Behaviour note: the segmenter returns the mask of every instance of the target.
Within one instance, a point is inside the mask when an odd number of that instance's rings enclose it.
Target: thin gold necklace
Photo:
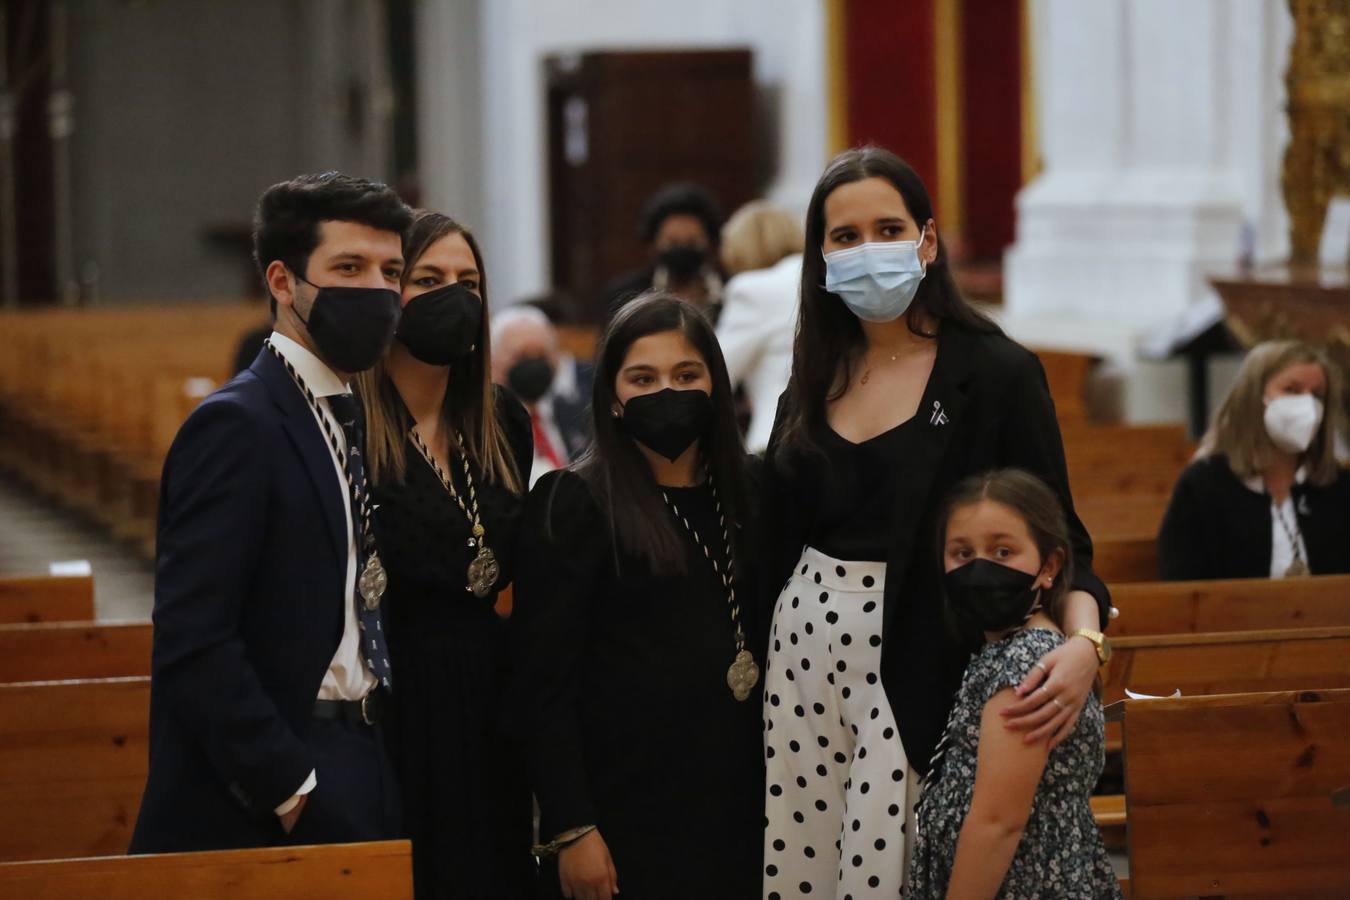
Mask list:
[[[859,384],[866,384],[869,382],[872,369],[872,365],[868,365],[865,370]],[[890,355],[889,360],[891,362],[895,362],[900,354],[898,352]]]

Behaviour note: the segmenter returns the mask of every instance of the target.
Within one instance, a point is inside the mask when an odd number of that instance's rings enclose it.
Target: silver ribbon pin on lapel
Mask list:
[[[935,425],[942,425],[950,421],[942,409],[939,401],[934,401],[933,407],[933,411],[930,417],[930,424]]]

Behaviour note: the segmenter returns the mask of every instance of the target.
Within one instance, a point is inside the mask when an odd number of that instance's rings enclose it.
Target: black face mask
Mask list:
[[[986,632],[1002,632],[1023,624],[1038,601],[1036,585],[1037,575],[1032,575],[986,559],[977,559],[945,574],[944,583],[949,606],[961,624]]]
[[[396,336],[416,359],[431,365],[449,365],[467,356],[475,344],[482,326],[482,300],[459,282],[426,292],[411,299],[404,307]]]
[[[317,286],[300,276],[295,277],[318,289],[307,318],[301,318],[321,355],[332,368],[341,373],[352,374],[366,370],[373,366],[388,348],[399,320],[400,295],[392,289],[360,287]]]
[[[713,410],[710,395],[699,389],[677,390],[667,388],[655,393],[633,397],[624,406],[620,421],[623,428],[630,436],[664,458],[675,461],[698,439],[706,433],[713,417]]]
[[[706,249],[697,245],[688,245],[683,244],[670,247],[661,251],[658,257],[661,266],[665,268],[671,277],[678,281],[686,280],[696,275],[703,266],[707,257]]]
[[[522,359],[512,366],[507,375],[507,382],[512,391],[525,403],[535,403],[547,393],[552,383],[554,375],[553,369],[548,358],[536,356]]]

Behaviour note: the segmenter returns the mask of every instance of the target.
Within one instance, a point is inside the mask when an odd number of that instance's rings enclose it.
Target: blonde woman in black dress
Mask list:
[[[532,891],[530,798],[523,771],[502,735],[500,720],[508,671],[505,622],[493,610],[498,593],[511,579],[517,564],[517,531],[533,449],[530,421],[519,401],[491,383],[485,269],[474,235],[446,216],[422,211],[404,241],[403,313],[393,346],[382,363],[360,377],[359,386],[367,421],[367,459],[375,508],[373,523],[388,576],[383,616],[395,682],[394,756],[403,787],[406,831],[413,841],[414,880],[417,898],[518,898]]]

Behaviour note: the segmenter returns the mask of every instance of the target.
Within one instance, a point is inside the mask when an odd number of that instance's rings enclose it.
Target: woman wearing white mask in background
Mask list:
[[[1263,343],[1250,351],[1196,456],[1178,480],[1159,534],[1160,575],[1167,580],[1282,577],[1350,573],[1350,476],[1337,461],[1335,447],[1342,416],[1341,375],[1323,354],[1295,340]]]
[[[1023,699],[1007,713],[1006,724],[1052,746],[1072,731],[1107,649],[1102,634],[1110,597],[1091,567],[1091,540],[1073,511],[1060,433],[1042,367],[1037,359],[965,303],[952,280],[927,192],[914,170],[888,151],[872,147],[844,152],[831,162],[814,191],[806,216],[801,298],[791,381],[781,402],[768,451],[769,574],[772,625],[766,635],[765,750],[767,763],[765,897],[896,897],[903,881],[917,780],[926,774],[972,647],[962,646],[944,624],[936,520],[948,490],[970,475],[1006,467],[1026,468],[1051,486],[1066,511],[1073,546],[1074,574],[1066,600],[1066,643],[1041,659],[1017,691]]]

